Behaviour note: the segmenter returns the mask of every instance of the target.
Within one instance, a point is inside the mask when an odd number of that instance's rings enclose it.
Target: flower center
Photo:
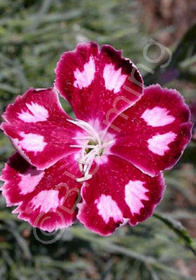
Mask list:
[[[100,129],[100,126],[96,126],[96,130],[93,126],[86,122],[81,120],[67,120],[70,122],[74,124],[83,129],[83,132],[77,133],[77,137],[72,138],[77,141],[77,145],[71,145],[71,147],[78,148],[80,149],[78,160],[79,167],[80,171],[85,175],[82,177],[77,179],[78,182],[82,182],[88,180],[92,178],[92,174],[90,174],[90,171],[94,160],[96,160],[102,158],[108,154],[110,148],[114,142],[114,137],[110,134],[105,131]]]
[[[95,140],[90,140],[87,144],[87,146],[85,150],[86,155],[87,154],[91,152],[94,148],[94,147],[98,145],[98,142],[94,141]],[[100,150],[100,157],[101,155],[103,152],[104,151],[101,152]]]

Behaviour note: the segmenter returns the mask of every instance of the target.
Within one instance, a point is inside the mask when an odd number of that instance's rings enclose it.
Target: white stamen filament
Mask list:
[[[67,120],[70,122],[78,126],[83,129],[92,137],[96,140],[98,140],[98,143],[101,144],[100,138],[98,134],[94,128],[86,122],[81,120]]]
[[[81,156],[79,160],[78,161],[80,171],[84,174],[84,176],[76,179],[78,182],[82,182],[91,179],[92,175],[90,174],[89,173],[92,166],[93,162],[96,157],[100,157],[103,153],[105,148],[113,143],[114,141],[103,142],[103,135],[101,138],[100,136],[94,128],[88,123],[84,121],[80,120],[67,120],[75,125],[76,125],[84,130],[87,134],[86,136],[79,135],[78,137],[74,137],[73,140],[77,140],[78,144],[71,145],[69,146],[73,148],[77,148],[81,149]]]

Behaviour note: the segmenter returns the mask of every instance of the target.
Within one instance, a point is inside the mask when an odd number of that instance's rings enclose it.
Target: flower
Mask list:
[[[120,52],[108,45],[104,45],[100,50],[96,43],[79,44],[74,51],[64,53],[60,59],[55,70],[56,76],[54,88],[42,89],[30,89],[22,96],[17,97],[13,105],[9,105],[3,116],[5,121],[1,126],[4,132],[10,139],[17,151],[9,160],[2,173],[2,178],[5,182],[2,191],[8,206],[17,206],[13,213],[18,213],[19,218],[27,221],[33,226],[48,231],[68,227],[77,219],[89,229],[101,235],[109,235],[118,227],[128,223],[133,226],[151,216],[155,207],[161,200],[165,186],[162,174],[163,170],[171,168],[178,160],[190,139],[191,131],[190,112],[182,97],[176,90],[161,88],[158,84],[144,88],[142,78],[135,65],[128,59],[123,58]],[[71,104],[76,118],[72,120],[63,110],[59,103],[57,92]]]
[[[196,141],[196,100],[194,101],[190,104],[190,108],[192,119],[193,124],[192,135],[192,140],[195,141]]]

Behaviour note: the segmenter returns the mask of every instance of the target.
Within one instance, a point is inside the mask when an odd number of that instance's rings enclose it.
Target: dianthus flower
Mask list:
[[[161,200],[165,186],[161,171],[171,168],[178,160],[190,139],[191,130],[190,113],[188,108],[183,99],[176,90],[164,89],[157,85],[144,88],[142,78],[135,65],[128,59],[123,58],[120,52],[108,45],[104,45],[100,50],[96,43],[79,44],[75,50],[64,53],[60,59],[55,70],[56,76],[54,88],[42,89],[30,89],[23,95],[16,98],[14,104],[8,106],[3,116],[5,120],[1,128],[10,139],[17,151],[9,160],[2,173],[2,179],[6,182],[1,189],[8,206],[17,206],[13,213],[18,213],[18,217],[43,230],[50,231],[70,226],[74,221],[79,220],[87,228],[102,235],[109,235],[118,227],[128,223],[133,226],[151,216],[155,207]],[[75,114],[75,119],[71,119],[63,110],[58,99],[58,93],[70,103]]]

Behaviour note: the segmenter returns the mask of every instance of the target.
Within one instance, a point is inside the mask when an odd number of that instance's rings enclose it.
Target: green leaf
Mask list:
[[[165,216],[164,214],[158,213],[154,213],[154,215],[153,216],[161,221],[176,233],[178,237],[182,240],[187,248],[191,250],[194,255],[196,255],[196,249],[194,245],[194,242],[190,236],[187,231],[179,221],[177,221],[170,217]]]
[[[151,73],[146,74],[144,77],[144,81],[147,86],[153,83],[158,83],[163,85],[177,78],[191,81],[196,83],[196,77],[194,72],[193,74],[191,66],[195,64],[196,44],[196,24],[189,29],[173,53],[171,59],[169,57],[164,61],[160,62]],[[167,64],[167,60],[170,63],[165,67],[163,66]]]

